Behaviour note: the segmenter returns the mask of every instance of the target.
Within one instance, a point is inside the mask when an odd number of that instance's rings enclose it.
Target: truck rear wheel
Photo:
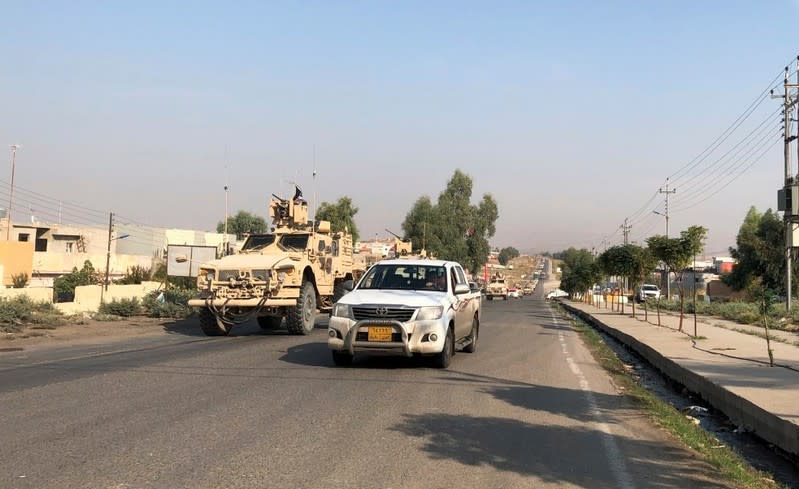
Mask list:
[[[213,312],[206,308],[202,308],[199,313],[199,320],[202,331],[208,336],[225,336],[229,334],[232,328],[232,324],[224,322],[215,316]]]
[[[469,353],[473,353],[476,351],[478,338],[479,334],[479,321],[476,315],[473,319],[473,323],[471,332],[469,337],[470,343],[465,347],[464,347],[463,351]]]
[[[262,316],[257,318],[257,321],[261,329],[266,330],[274,330],[279,328],[281,324],[283,318],[280,316]]]
[[[308,335],[313,331],[316,312],[316,296],[313,284],[309,281],[305,281],[302,286],[299,297],[295,306],[290,308],[286,318],[287,328],[290,334],[297,335]]]

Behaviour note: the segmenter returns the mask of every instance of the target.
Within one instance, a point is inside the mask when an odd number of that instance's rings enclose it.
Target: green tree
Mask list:
[[[520,254],[516,248],[512,247],[508,247],[501,249],[498,255],[498,260],[500,264],[505,265],[511,260],[519,256]]]
[[[441,249],[438,235],[434,231],[438,224],[438,217],[436,213],[436,207],[428,196],[422,196],[416,201],[411,209],[407,214],[402,224],[403,231],[406,238],[411,240],[414,246],[419,249],[432,250],[437,250]]]
[[[560,288],[572,295],[585,292],[591,288],[601,277],[601,270],[592,253],[586,249],[580,249],[570,248],[563,252],[563,261],[561,265],[561,281]]]
[[[57,302],[70,302],[74,301],[75,288],[78,286],[99,284],[103,284],[103,274],[95,270],[91,262],[86,260],[81,270],[74,267],[72,272],[57,278],[54,281],[53,287]]]
[[[784,237],[784,225],[778,214],[769,209],[763,214],[759,213],[755,207],[751,207],[747,213],[737,235],[736,242],[737,247],[730,247],[730,255],[736,259],[737,263],[732,272],[722,277],[723,281],[736,290],[750,290],[759,297],[763,295],[755,290],[760,286],[779,295],[785,295],[785,277],[784,273],[786,264]],[[799,271],[799,266],[795,266],[794,272]]]
[[[227,221],[228,226],[227,233],[236,235],[238,239],[243,239],[244,235],[248,233],[265,233],[268,228],[266,221],[261,217],[240,209],[234,216],[228,216]],[[225,229],[224,222],[220,221],[217,225],[217,233],[223,233]]]
[[[645,282],[648,276],[653,272],[656,267],[658,262],[650,249],[634,245],[625,245],[629,247],[632,262],[629,277],[631,289],[634,291]],[[632,301],[632,313],[635,318],[635,300]]]
[[[635,272],[635,263],[634,252],[631,245],[619,245],[607,249],[599,256],[598,260],[601,270],[608,276],[614,276],[618,278],[628,278]],[[624,303],[622,300],[621,305],[621,312],[624,313]]]
[[[411,240],[418,246],[424,247],[435,256],[444,259],[458,261],[473,273],[481,268],[487,260],[490,249],[488,241],[496,232],[495,224],[499,214],[496,202],[490,194],[485,194],[478,205],[471,205],[472,189],[472,177],[457,169],[434,205],[429,197],[422,197],[417,200],[406,216],[402,226],[406,238]]]
[[[648,238],[647,242],[654,256],[668,266],[670,273],[674,273],[676,279],[679,275],[678,285],[680,300],[680,314],[679,331],[683,330],[684,308],[684,272],[695,256],[703,251],[704,246],[703,242],[707,234],[707,229],[700,226],[692,226],[680,233],[680,238],[669,238],[659,235]]]
[[[359,234],[357,226],[353,217],[358,213],[359,209],[353,205],[353,200],[349,197],[345,196],[340,198],[334,203],[322,202],[316,212],[315,221],[325,220],[331,222],[331,231],[336,232],[342,231],[346,228],[353,238],[353,242],[357,242],[359,238]]]

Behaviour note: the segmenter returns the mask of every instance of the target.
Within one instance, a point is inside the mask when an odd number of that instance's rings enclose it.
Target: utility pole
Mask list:
[[[669,198],[671,194],[676,194],[676,189],[669,189],[669,178],[666,178],[665,189],[660,188],[658,193],[665,194],[665,226],[666,238],[669,238]],[[665,267],[667,299],[671,299],[670,288],[670,281],[668,265],[666,263]]]
[[[109,279],[110,267],[111,246],[113,227],[113,219],[114,215],[112,211],[109,216],[108,238],[107,243],[107,257],[105,273],[105,278],[104,283],[102,288],[101,286],[101,296],[100,301],[102,305],[104,298],[104,291],[107,291]]]
[[[623,232],[623,241],[624,245],[630,244],[629,243],[629,236],[631,231],[632,225],[628,224],[628,218],[625,218],[624,222],[621,227]]]
[[[791,156],[790,143],[798,137],[791,135],[791,124],[794,110],[797,100],[795,96],[792,98],[790,93],[792,89],[799,87],[799,72],[797,76],[797,83],[793,84],[788,82],[789,66],[784,69],[783,95],[774,95],[774,90],[771,91],[771,98],[783,98],[783,128],[784,150],[784,186],[778,193],[778,208],[783,210],[786,266],[785,273],[786,299],[786,308],[790,312],[792,304],[792,273],[793,249],[795,245],[793,241],[794,230],[799,219],[799,188],[794,177]],[[797,57],[797,69],[799,69],[799,57]]]
[[[12,166],[10,186],[9,203],[7,211],[7,241],[10,241],[10,234],[12,226],[12,215],[11,211],[13,198],[14,185],[15,169],[15,161],[17,149],[21,146],[14,144],[10,146],[12,153]]]

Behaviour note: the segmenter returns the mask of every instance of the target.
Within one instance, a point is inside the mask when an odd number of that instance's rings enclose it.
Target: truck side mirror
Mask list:
[[[454,294],[458,295],[467,293],[471,292],[471,290],[468,284],[464,283],[459,283],[455,285],[454,290]]]
[[[343,282],[343,287],[346,291],[350,292],[354,289],[355,285],[354,281],[352,280],[347,280]]]

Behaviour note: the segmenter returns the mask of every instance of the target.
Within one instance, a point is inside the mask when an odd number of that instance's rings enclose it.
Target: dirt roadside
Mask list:
[[[140,317],[127,318],[116,321],[98,321],[91,319],[85,319],[83,324],[69,324],[53,327],[27,326],[21,332],[10,333],[0,333],[0,352],[37,349],[60,345],[65,346],[72,345],[104,343],[120,339],[153,335],[166,334],[174,330],[190,328],[196,325],[196,317],[191,317],[181,320]]]

